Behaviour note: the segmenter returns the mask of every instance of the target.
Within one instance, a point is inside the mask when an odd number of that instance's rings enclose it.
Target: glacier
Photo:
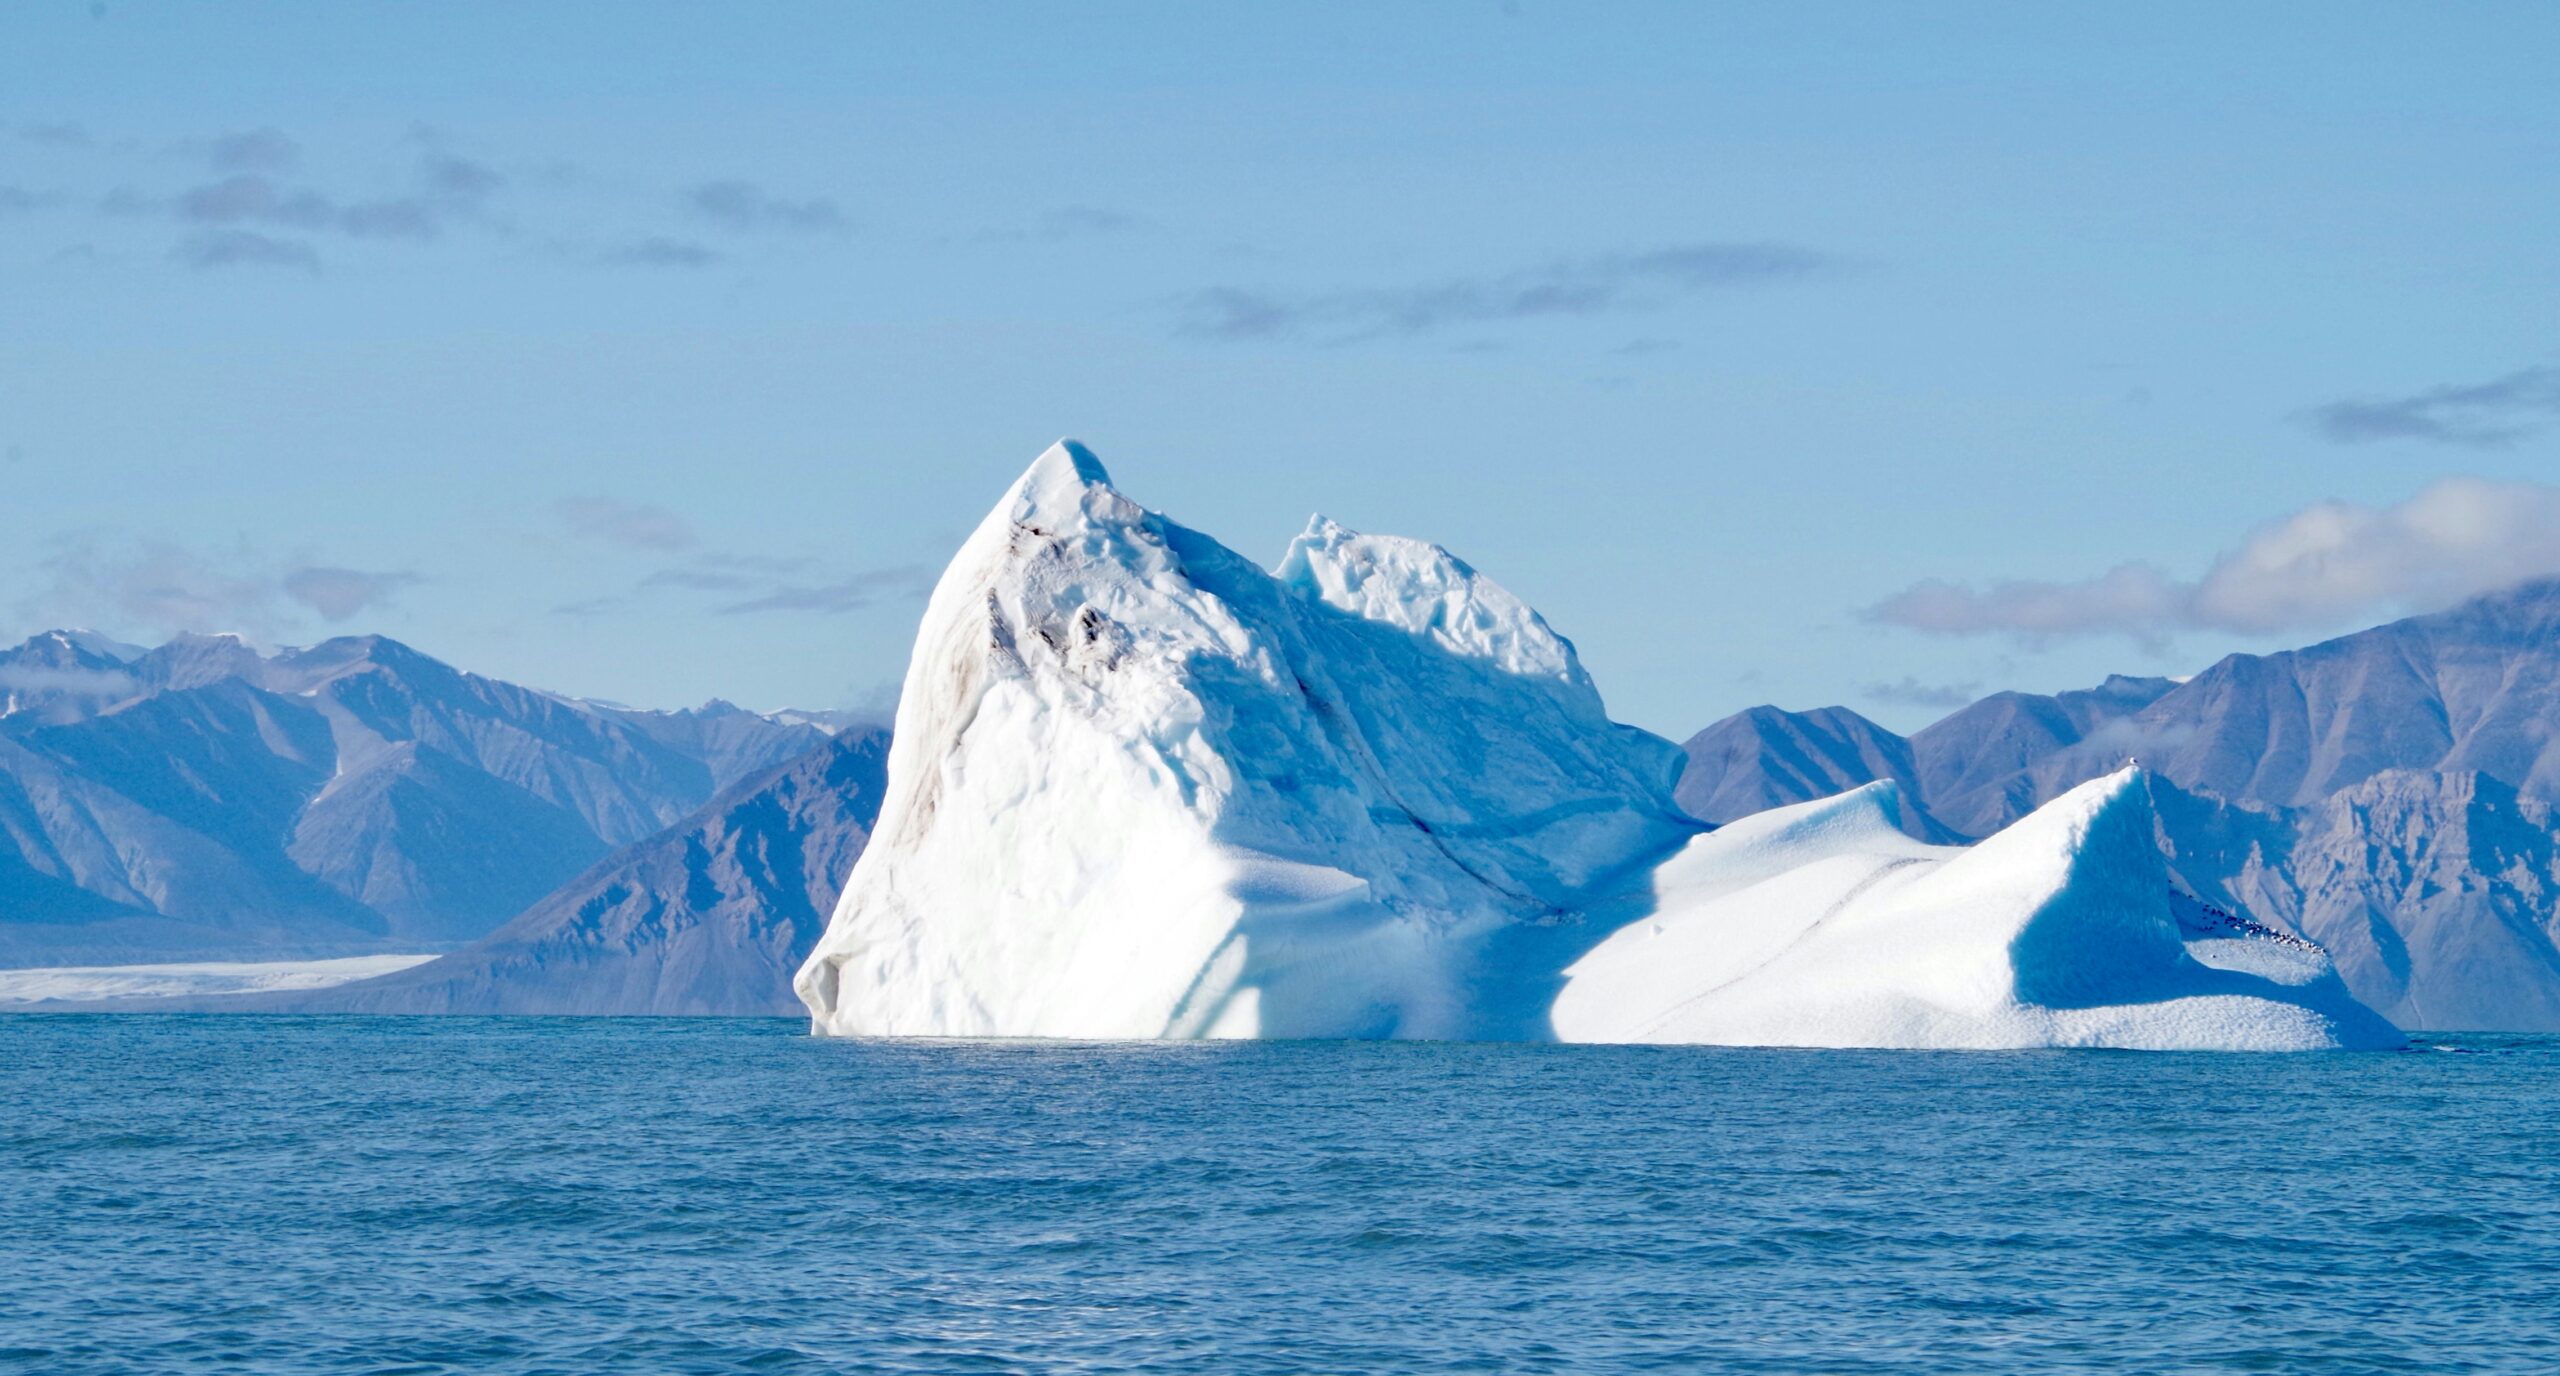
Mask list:
[[[2347,996],[2320,950],[2178,895],[2153,844],[2149,791],[2138,770],[2085,786],[1969,851],[1911,839],[1890,788],[1869,788],[1712,830],[1673,801],[1685,757],[1673,743],[1611,720],[1571,644],[1525,603],[1437,545],[1313,521],[1272,571],[1127,498],[1085,447],[1065,440],[1043,452],[967,539],[930,597],[904,684],[874,833],[795,985],[818,1033],[853,1036],[1423,1038],[1892,1046],[2298,1049],[2400,1045],[2397,1030]]]

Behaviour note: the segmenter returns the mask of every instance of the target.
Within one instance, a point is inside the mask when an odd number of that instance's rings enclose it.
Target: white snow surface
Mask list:
[[[72,628],[52,633],[94,654],[123,663],[129,664],[149,653],[145,647],[114,639],[99,632],[83,628]]]
[[[1899,798],[1891,782],[1748,817],[1698,839],[1656,870],[1651,890],[1591,916],[1614,931],[1571,966],[1552,1015],[1557,1036],[1574,1041],[1962,1048],[2099,1046],[2150,1049],[2292,1050],[2399,1047],[2400,1033],[2350,995],[2316,946],[2220,933],[2191,937],[2178,924],[2145,777],[2132,767],[2073,790],[1973,848],[1926,846],[1895,827]]]
[[[1672,743],[1611,721],[1572,647],[1527,605],[1436,545],[1312,521],[1273,573],[1124,497],[1088,450],[1064,441],[1043,453],[967,540],[931,596],[899,703],[883,809],[828,928],[795,982],[819,1032],[846,1035],[1077,1037],[1402,1037],[1897,1046],[2299,1047],[2397,1044],[2397,1032],[2346,997],[2318,951],[2217,932],[2214,944],[2269,948],[2216,959],[2181,940],[2138,773],[2083,788],[1970,852],[1910,842],[1890,827],[1891,796],[1870,789],[1707,832],[1671,801],[1682,757]]]
[[[436,958],[433,954],[395,954],[303,961],[265,962],[216,962],[7,969],[0,971],[0,1005],[158,998],[293,991],[323,988],[395,972]]]

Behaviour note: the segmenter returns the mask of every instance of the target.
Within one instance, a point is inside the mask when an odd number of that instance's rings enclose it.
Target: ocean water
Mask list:
[[[1941,1054],[1396,1044],[1111,1045],[854,1043],[813,1040],[787,1021],[0,1016],[0,1370],[49,1373],[1584,1372],[2560,1371],[2560,1040],[2462,1035],[2402,1054],[2252,1057],[2105,1053]]]

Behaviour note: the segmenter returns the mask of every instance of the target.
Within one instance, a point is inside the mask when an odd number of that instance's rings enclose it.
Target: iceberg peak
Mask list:
[[[1099,464],[1062,443],[1036,462],[946,571],[928,606],[900,705],[882,811],[830,926],[797,982],[820,1028],[846,1034],[1149,1036],[1213,1034],[1462,1036],[1489,1023],[1467,973],[1488,933],[1561,921],[1595,893],[1698,831],[1669,798],[1681,757],[1668,741],[1610,723],[1565,646],[1525,605],[1436,546],[1318,525],[1274,574],[1104,485]]]
[[[1315,545],[1325,545],[1355,536],[1359,533],[1354,531],[1321,512],[1311,513],[1301,534],[1292,541],[1292,548],[1301,542]]]
[[[1491,664],[1520,677],[1553,681],[1590,697],[1594,715],[1599,713],[1598,698],[1571,645],[1524,601],[1438,544],[1407,537],[1364,535],[1318,514],[1290,545],[1274,576],[1297,592],[1338,611],[1398,628],[1451,654]]]
[[[1678,746],[1610,719],[1570,643],[1520,598],[1435,543],[1359,533],[1317,515],[1271,572],[1118,492],[1089,450],[1062,440],[1034,462],[961,549],[931,595],[901,695],[881,812],[823,937],[794,981],[819,1031],[843,1035],[1423,1037],[1919,1046],[2300,1047],[2395,1044],[2397,1033],[2347,996],[2319,954],[2247,941],[2188,943],[2171,908],[2143,773],[2130,768],[2074,791],[1973,851],[1915,841],[1895,826],[1907,804],[1889,783],[1708,830],[1677,807]]]
[[[1060,439],[1043,451],[1014,483],[999,508],[1014,523],[1037,524],[1075,519],[1087,512],[1095,492],[1114,492],[1109,472],[1089,449],[1074,439]]]
[[[1027,476],[1054,476],[1062,479],[1069,478],[1081,484],[1109,486],[1112,480],[1106,468],[1095,454],[1083,443],[1070,437],[1057,440],[1038,456],[1027,471]]]

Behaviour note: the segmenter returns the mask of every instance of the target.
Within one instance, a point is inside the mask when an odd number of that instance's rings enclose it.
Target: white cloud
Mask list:
[[[2126,563],[2089,579],[2056,582],[2005,581],[1982,588],[1929,579],[1864,610],[1869,620],[1950,636],[2003,635],[2029,642],[2113,633],[2152,643],[2181,630],[2209,630],[2253,634],[2333,628],[2352,621],[2436,609],[2529,579],[2560,575],[2560,485],[2453,476],[2432,483],[2404,501],[2380,507],[2322,501],[2259,528],[2194,580],[2181,580],[2147,562]]]
[[[133,691],[133,677],[124,671],[27,665],[0,665],[0,694],[13,692],[26,695],[55,694],[72,697],[114,697]]]

